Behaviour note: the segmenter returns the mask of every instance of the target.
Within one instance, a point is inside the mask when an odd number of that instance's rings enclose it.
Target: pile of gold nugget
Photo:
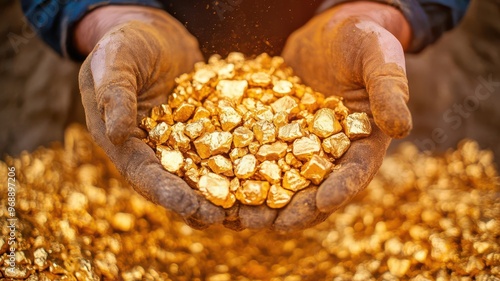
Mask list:
[[[327,97],[301,84],[299,78],[293,75],[292,70],[285,65],[281,57],[273,57],[263,54],[249,61],[240,53],[231,53],[225,61],[215,54],[209,59],[208,64],[201,62],[195,65],[195,70],[191,73],[182,75],[176,79],[177,86],[170,95],[167,103],[153,108],[150,116],[142,120],[141,125],[150,134],[145,141],[156,150],[157,155],[166,170],[181,177],[193,188],[198,189],[211,203],[229,209],[237,200],[244,204],[253,205],[267,204],[270,208],[282,208],[290,201],[294,193],[311,185],[319,185],[332,171],[334,161],[342,156],[350,146],[351,141],[368,136],[372,131],[367,113],[351,113],[343,104],[341,98],[333,96]]]
[[[392,155],[387,156],[381,168],[369,186],[348,204],[334,213],[323,223],[300,232],[283,234],[269,231],[232,231],[220,225],[201,231],[191,229],[175,214],[148,201],[135,192],[119,174],[104,153],[92,142],[89,134],[82,127],[72,127],[66,132],[65,144],[0,160],[0,280],[46,281],[51,280],[86,281],[109,280],[138,281],[142,280],[175,281],[316,281],[321,280],[344,281],[500,281],[500,184],[492,153],[481,149],[472,141],[466,141],[444,155],[434,156],[421,153],[412,145],[404,145]],[[15,167],[16,187],[15,269],[10,271],[7,186],[9,167]]]

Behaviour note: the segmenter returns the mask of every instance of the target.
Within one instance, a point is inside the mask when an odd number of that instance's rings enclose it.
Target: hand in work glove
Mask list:
[[[401,13],[391,6],[369,2],[353,2],[339,5],[318,15],[303,27],[290,36],[283,53],[284,60],[306,84],[326,95],[338,95],[344,97],[344,103],[352,112],[365,111],[372,117],[372,133],[369,137],[353,142],[345,155],[336,162],[336,168],[319,188],[316,192],[304,190],[296,194],[289,205],[283,209],[274,223],[276,229],[289,229],[310,227],[320,222],[366,187],[380,167],[391,138],[400,138],[406,136],[412,128],[411,116],[406,104],[409,97],[407,80],[405,72],[404,46],[408,45],[410,31],[409,26]]]
[[[136,191],[151,201],[179,214],[186,219],[193,217],[203,222],[195,226],[200,228],[213,223],[220,223],[224,218],[224,212],[197,194],[180,178],[167,172],[156,157],[153,150],[141,140],[146,135],[138,126],[140,120],[148,114],[152,107],[161,103],[166,103],[167,95],[173,87],[175,77],[191,70],[195,62],[202,60],[196,40],[188,33],[182,25],[165,12],[152,8],[133,6],[108,6],[94,10],[82,20],[75,29],[75,44],[78,51],[84,55],[90,53],[81,67],[79,81],[88,129],[96,142],[101,146],[124,177],[129,181]]]

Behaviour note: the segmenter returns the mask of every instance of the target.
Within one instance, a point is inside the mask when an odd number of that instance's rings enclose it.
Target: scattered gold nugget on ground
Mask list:
[[[340,97],[332,96],[327,97],[302,84],[280,57],[269,57],[266,53],[246,61],[241,53],[231,53],[226,60],[216,55],[211,57],[207,63],[196,63],[194,72],[181,75],[176,80],[177,85],[169,96],[168,103],[153,108],[150,116],[141,121],[141,127],[149,133],[146,142],[157,151],[157,155],[167,171],[182,177],[194,188],[199,190],[214,204],[225,207],[232,207],[232,198],[249,205],[267,204],[273,208],[283,208],[290,200],[295,192],[313,185],[319,185],[329,176],[335,164],[332,160],[340,158],[349,148],[351,141],[368,136],[371,132],[370,121],[366,113],[350,113]],[[230,181],[239,178],[238,184],[226,194],[228,184],[220,178]],[[206,184],[220,182],[221,191],[217,191],[217,187],[208,187]],[[196,165],[183,165],[178,161],[185,161]],[[206,172],[213,172],[217,178]],[[269,193],[269,186],[274,186]]]

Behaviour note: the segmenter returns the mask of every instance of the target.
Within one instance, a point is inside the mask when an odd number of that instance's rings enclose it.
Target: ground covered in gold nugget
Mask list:
[[[256,232],[249,231],[235,232],[218,226],[204,231],[192,230],[175,215],[137,195],[119,176],[101,151],[91,142],[87,133],[80,126],[67,130],[65,144],[48,149],[43,148],[15,159],[9,157],[0,163],[1,193],[0,279],[61,280],[287,280],[500,280],[500,189],[491,153],[479,150],[474,142],[464,142],[458,149],[443,156],[435,157],[418,154],[413,146],[404,146],[394,155],[387,157],[380,171],[368,188],[351,203],[314,228],[291,234],[281,234],[264,231]],[[17,190],[16,200],[17,230],[16,272],[8,274],[7,241],[7,173],[8,166],[16,166]]]

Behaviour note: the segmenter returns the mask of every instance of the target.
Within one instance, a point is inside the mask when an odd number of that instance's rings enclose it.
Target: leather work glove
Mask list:
[[[221,223],[224,218],[224,212],[199,195],[180,178],[167,172],[162,166],[151,148],[141,140],[147,135],[138,126],[141,119],[149,114],[150,109],[154,106],[167,101],[167,94],[173,89],[175,77],[191,70],[195,62],[203,60],[196,41],[185,29],[182,25],[166,13],[157,9],[134,6],[107,6],[96,10],[85,17],[75,31],[76,38],[75,43],[82,54],[90,53],[80,69],[79,81],[83,104],[85,109],[87,126],[93,138],[104,150],[120,172],[130,183],[136,191],[149,200],[179,214],[186,219],[192,216],[200,219],[206,224]]]
[[[344,97],[344,103],[352,112],[365,111],[372,119],[372,133],[369,137],[353,142],[347,153],[335,163],[336,168],[316,191],[307,189],[296,194],[292,201],[282,211],[274,223],[274,228],[284,230],[310,227],[320,222],[366,187],[380,167],[391,138],[402,138],[408,134],[412,126],[411,116],[406,104],[409,98],[408,85],[405,70],[404,46],[408,45],[410,31],[408,24],[399,11],[387,5],[369,2],[354,2],[337,6],[318,15],[290,37],[283,52],[284,60],[306,84],[326,95],[336,95]]]

